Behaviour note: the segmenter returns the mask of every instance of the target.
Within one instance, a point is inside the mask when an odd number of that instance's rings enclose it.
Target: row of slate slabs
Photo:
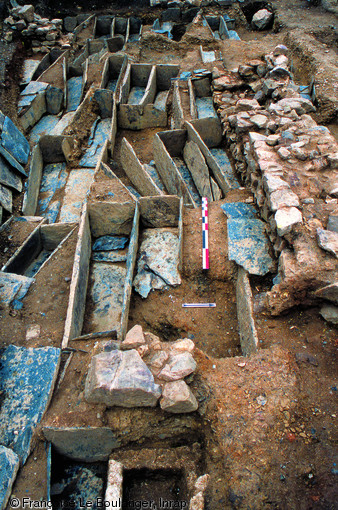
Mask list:
[[[157,133],[153,139],[154,159],[147,164],[141,164],[133,148],[126,139],[122,139],[121,156],[121,163],[128,177],[137,191],[143,196],[152,195],[162,195],[166,193],[183,197],[185,205],[199,207],[201,203],[201,197],[207,197],[210,201],[218,200],[231,189],[235,189],[240,187],[226,153],[219,145],[222,139],[220,127],[218,119],[209,118],[196,121],[192,123],[186,123],[187,129],[164,131]]]
[[[266,233],[265,223],[261,220],[257,218],[257,212],[253,205],[239,202],[233,203],[224,203],[221,207],[228,218],[227,222],[228,244],[228,257],[246,270],[250,274],[262,276],[274,270],[274,262],[270,254],[270,248]]]
[[[28,183],[23,205],[23,211],[25,215],[39,214],[47,219],[49,223],[62,222],[75,222],[79,221],[81,209],[94,179],[95,169],[106,154],[108,144],[112,143],[112,118],[103,119],[98,117],[92,126],[87,149],[79,161],[77,168],[69,168],[67,161],[69,147],[73,144],[73,137],[43,135],[39,140],[39,142],[33,149]],[[113,113],[113,122],[116,122],[116,117]]]
[[[1,396],[0,421],[0,508],[5,508],[19,466],[25,462],[30,452],[32,440],[35,428],[40,422],[50,402],[59,368],[61,356],[61,350],[53,347],[37,348],[27,348],[11,345],[0,350],[0,392]]]
[[[174,86],[172,107],[173,111],[171,125],[172,129],[179,129],[183,127],[186,121],[208,118],[218,119],[217,113],[213,104],[213,100],[211,88],[211,72],[205,69],[200,69],[181,75],[179,80],[175,81]]]
[[[8,116],[4,116],[0,110],[0,224],[2,217],[2,208],[11,213],[12,211],[12,195],[13,191],[22,192],[22,178],[27,177],[24,167],[28,161],[30,150],[30,146],[27,140],[14,124]]]
[[[235,25],[235,19],[232,19],[226,14],[222,16],[206,16],[203,20],[203,25],[209,28],[213,36],[217,40],[226,40],[224,39],[240,40],[240,38],[235,30],[234,31]]]

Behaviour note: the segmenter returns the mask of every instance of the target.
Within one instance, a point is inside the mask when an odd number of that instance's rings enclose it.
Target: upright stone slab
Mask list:
[[[12,450],[0,445],[0,508],[3,509],[5,508],[8,500],[11,493],[12,486],[15,480],[17,472],[19,468],[19,463],[20,463],[18,455],[12,451]]]
[[[4,121],[1,136],[1,145],[21,164],[25,165],[28,161],[29,154],[30,150],[30,146],[28,142],[24,136],[10,119],[7,116]]]
[[[11,167],[7,163],[1,155],[0,157],[0,183],[4,185],[14,189],[19,192],[23,191],[22,190],[22,183],[21,179],[16,173],[12,171]]]
[[[55,115],[59,114],[62,108],[63,100],[64,95],[62,90],[61,89],[56,87],[51,86],[47,88],[46,95],[46,103],[47,113],[54,115]]]
[[[0,443],[11,447],[20,458],[21,462],[25,462],[30,452],[30,446],[34,430],[47,408],[53,392],[60,362],[61,350],[52,347],[40,348],[27,348],[11,345],[1,350],[0,385],[0,389],[4,396],[0,411]]]
[[[130,407],[155,407],[161,394],[160,386],[154,383],[154,378],[150,371],[136,350],[120,351],[115,351],[101,353],[93,357],[86,381],[85,390],[85,397],[88,402],[97,403],[103,403],[110,407],[113,406]]]
[[[256,352],[258,347],[258,338],[253,315],[252,297],[252,293],[248,276],[246,270],[239,266],[238,271],[236,286],[237,319],[238,320],[241,348],[244,356],[250,355]]]
[[[202,197],[206,197],[212,201],[213,199],[210,183],[209,173],[209,169],[205,161],[204,157],[196,143],[192,141],[186,143],[183,152],[183,156],[186,164],[191,174],[197,189],[199,193]]]
[[[139,201],[141,217],[142,221],[146,226],[159,228],[164,227],[177,227],[179,221],[180,207],[180,201],[179,197],[170,195],[165,195],[163,196],[145,197],[141,197]]]

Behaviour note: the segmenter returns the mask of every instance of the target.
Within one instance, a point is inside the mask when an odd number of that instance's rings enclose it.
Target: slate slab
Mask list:
[[[74,111],[77,109],[80,104],[82,95],[82,89],[83,79],[84,78],[81,76],[70,78],[67,82],[67,112]]]
[[[102,149],[107,139],[109,139],[111,127],[111,118],[107,118],[100,121],[95,122],[92,128],[91,135],[88,141],[88,148],[84,155],[79,162],[79,166],[89,168],[95,168],[97,164]]]
[[[256,210],[253,205],[248,204],[240,202],[236,202],[232,203],[225,203],[220,206],[224,212],[229,219],[235,219],[242,218],[253,219],[257,218],[257,214]]]
[[[61,350],[53,347],[37,348],[27,348],[11,345],[1,350],[0,381],[0,388],[4,396],[0,411],[0,443],[6,446],[10,446],[19,457],[23,464],[26,460],[30,451],[30,445],[34,430],[48,406],[53,390],[58,371],[61,354]]]
[[[31,81],[20,94],[21,96],[34,95],[46,90],[49,85],[48,83],[37,81]]]
[[[14,172],[13,172],[11,167],[5,160],[1,155],[0,157],[0,183],[6,186],[14,189],[19,192],[23,191],[22,190],[22,182],[20,177]]]
[[[63,92],[60,88],[51,86],[47,88],[46,95],[46,103],[47,113],[54,115],[55,115],[59,114],[62,108],[63,102],[64,93]]]
[[[221,205],[222,209],[228,217],[227,227],[228,231],[228,251],[229,259],[234,261],[245,269],[251,274],[264,275],[273,269],[274,264],[272,258],[269,253],[269,246],[267,238],[265,234],[265,226],[264,222],[256,218],[256,211],[252,205],[238,202]]]
[[[93,332],[115,329],[119,329],[120,325],[123,303],[124,287],[127,271],[125,267],[121,267],[117,265],[103,262],[94,262],[92,265],[92,276],[93,284],[91,290],[91,297],[94,307],[91,317],[92,329]]]
[[[22,165],[19,163],[17,161],[5,148],[0,145],[0,153],[7,162],[20,173],[25,177],[27,177],[27,174],[24,169]]]
[[[6,117],[4,121],[1,136],[1,144],[19,163],[24,165],[27,164],[30,150],[30,146],[29,143],[24,136],[14,124],[9,117]]]
[[[99,238],[94,242],[92,249],[94,251],[106,251],[123,249],[129,241],[129,237],[105,235]]]
[[[42,117],[32,129],[30,133],[30,141],[37,144],[41,136],[46,135],[51,133],[51,132],[56,126],[59,122],[60,119],[54,115],[46,115]]]
[[[8,306],[14,299],[23,299],[27,292],[30,286],[34,281],[34,279],[25,277],[26,276],[17,275],[12,273],[0,272],[0,302]]]
[[[198,146],[195,142],[191,141],[186,143],[183,152],[183,156],[186,164],[191,174],[195,184],[200,196],[206,197],[210,200],[213,199],[210,182],[209,175],[209,169],[205,161],[205,159]]]
[[[269,245],[265,233],[265,225],[260,219],[232,219],[227,222],[228,234],[228,251],[229,259],[234,261],[245,269],[251,274],[264,275],[273,269],[274,264],[272,258],[269,253]]]
[[[210,148],[210,152],[216,163],[222,175],[231,188],[232,189],[239,189],[240,185],[235,175],[230,161],[226,153],[223,149],[217,148]]]
[[[132,350],[122,351],[117,350],[101,353],[93,357],[86,381],[85,390],[85,397],[88,402],[99,403],[103,403],[109,407],[118,406],[130,408],[133,407],[155,407],[161,394],[161,389],[159,385],[155,384],[154,377],[136,350]]]
[[[180,275],[178,270],[179,262],[179,241],[177,231],[168,229],[146,229],[143,233],[143,238],[139,250],[137,265],[137,272],[133,284],[137,292],[144,298],[148,296],[149,292],[153,289],[162,289],[169,285],[175,286],[181,283]]]
[[[6,210],[11,213],[12,211],[12,194],[11,190],[1,184],[0,185],[0,203],[2,207]]]
[[[20,461],[18,455],[10,449],[0,445],[0,507],[1,509],[5,508],[10,495],[13,483],[14,483],[19,466]]]
[[[69,174],[65,190],[62,206],[60,213],[60,222],[74,222],[79,221],[81,210],[87,194],[93,181],[94,169],[89,168],[87,169],[73,169]]]

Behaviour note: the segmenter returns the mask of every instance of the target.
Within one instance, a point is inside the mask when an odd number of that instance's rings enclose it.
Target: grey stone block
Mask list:
[[[252,293],[247,271],[239,266],[238,271],[236,286],[237,320],[238,318],[239,333],[242,351],[244,356],[249,356],[257,351],[259,343],[253,315]]]
[[[54,115],[57,115],[61,110],[63,105],[63,101],[64,95],[62,90],[56,87],[51,86],[47,88],[46,95],[46,105],[47,113]]]

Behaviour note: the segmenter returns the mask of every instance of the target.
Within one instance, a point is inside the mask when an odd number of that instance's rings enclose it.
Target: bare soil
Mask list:
[[[63,354],[63,366],[69,355],[70,363],[56,390],[43,424],[60,427],[110,426],[123,447],[173,447],[198,441],[203,447],[204,469],[211,477],[206,502],[206,510],[242,509],[329,510],[337,509],[336,468],[337,421],[336,410],[337,381],[336,373],[337,329],[320,319],[317,308],[296,308],[284,316],[273,317],[256,312],[255,319],[261,350],[249,358],[240,357],[233,282],[235,266],[227,259],[226,220],[217,202],[209,209],[211,267],[207,273],[201,270],[201,209],[185,210],[182,285],[169,290],[152,292],[146,300],[133,293],[131,302],[129,327],[139,324],[168,341],[187,336],[196,342],[198,369],[191,386],[200,404],[198,412],[178,417],[164,413],[159,409],[110,409],[85,402],[83,392],[91,357],[104,348],[104,341],[75,341],[70,343],[71,351]],[[304,0],[272,0],[276,18],[273,31],[255,32],[248,27],[242,14],[237,28],[242,40],[215,43],[205,31],[189,28],[179,43],[148,33],[141,43],[140,54],[134,47],[131,54],[144,62],[180,63],[182,71],[203,67],[197,47],[221,49],[225,68],[230,69],[267,53],[277,44],[289,41],[295,65],[296,83],[307,84],[313,76],[318,83],[318,105],[317,120],[329,124],[331,131],[337,133],[334,92],[336,85],[336,17]],[[29,346],[60,345],[68,300],[69,280],[71,276],[76,238],[76,231],[56,260],[37,275],[37,282],[25,298],[23,311],[2,311],[2,344],[28,345],[25,341],[25,328],[31,324],[41,324],[41,336]],[[37,430],[37,446],[25,466],[21,469],[13,491],[16,496],[29,495],[33,500],[45,496],[45,465],[43,437]],[[156,130],[139,133],[119,131],[114,157],[116,173],[125,179],[119,163],[119,145],[124,135],[132,143],[141,162],[149,162],[153,157],[151,140]],[[13,70],[4,93],[4,112],[16,114],[17,86]],[[90,108],[85,111],[73,133],[80,144],[85,143],[94,115]],[[216,301],[215,309],[182,309],[182,302]],[[252,278],[251,282],[254,295],[271,288],[271,279]],[[227,194],[226,201],[251,200],[251,195],[242,189]],[[151,23],[158,12],[146,10],[144,21]],[[106,191],[102,183],[96,183],[94,189],[100,198]]]

